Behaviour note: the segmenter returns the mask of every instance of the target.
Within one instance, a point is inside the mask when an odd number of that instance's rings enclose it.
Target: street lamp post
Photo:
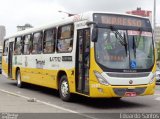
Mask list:
[[[155,31],[156,23],[156,0],[154,0],[154,21],[153,28]]]
[[[156,0],[154,0],[154,6],[153,4],[154,9],[153,7],[154,10],[153,19],[154,24],[153,22],[153,38],[156,43],[155,39],[156,41],[155,37],[155,33],[156,25]]]
[[[60,13],[64,13],[68,15],[68,17],[76,15],[74,14],[73,14],[66,12],[59,10],[61,11],[57,11]]]

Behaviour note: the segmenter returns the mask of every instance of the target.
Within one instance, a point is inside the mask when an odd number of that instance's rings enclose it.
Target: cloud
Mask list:
[[[64,1],[60,0],[59,1],[59,3],[64,6],[65,6],[66,9],[70,11],[76,11],[81,12],[88,10],[95,10],[102,11],[100,10],[105,11],[103,10],[107,11],[118,12],[134,9],[136,9],[137,7],[141,7],[141,6],[148,9],[152,9],[152,2],[153,4],[152,0],[93,0],[95,1],[91,0],[69,0],[65,3]]]
[[[62,14],[58,13],[58,10],[66,11],[64,7],[60,5],[55,2],[49,1],[51,2],[47,2],[35,0],[16,0],[12,1],[6,0],[4,2],[0,2],[2,3],[0,6],[0,16],[4,16],[0,18],[0,24],[2,24],[6,26],[8,31],[7,34],[9,31],[9,34],[15,32],[16,32],[16,26],[18,25],[22,25],[26,23],[29,23],[34,25],[35,26],[42,24],[46,24],[44,23],[49,22],[59,19],[60,19],[65,16]]]

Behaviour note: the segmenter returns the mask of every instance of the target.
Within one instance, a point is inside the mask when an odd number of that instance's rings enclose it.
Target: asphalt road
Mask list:
[[[2,76],[0,78],[0,112],[4,112],[25,113],[58,113],[65,118],[72,118],[90,118],[94,119],[103,118],[107,118],[106,116],[110,117],[111,118],[115,118],[113,114],[111,113],[118,113],[118,115],[114,115],[120,118],[120,113],[159,113],[160,111],[160,85],[157,85],[155,94],[151,96],[132,97],[122,98],[121,100],[117,101],[109,99],[92,99],[80,96],[76,96],[75,100],[72,102],[64,102],[60,99],[58,94],[56,90],[46,88],[38,86],[28,84],[23,88],[19,89],[21,88],[16,87],[16,82],[12,80],[9,80]],[[105,115],[109,113],[112,115]],[[60,113],[65,113],[65,115],[64,115]],[[159,117],[160,119],[160,114]]]

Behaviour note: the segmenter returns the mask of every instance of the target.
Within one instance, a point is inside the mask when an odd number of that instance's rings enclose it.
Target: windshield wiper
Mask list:
[[[116,29],[114,32],[116,37],[119,41],[121,44],[121,45],[125,46],[126,42],[125,40],[126,40]],[[120,38],[117,37],[118,35],[119,37]]]
[[[121,45],[125,47],[126,57],[127,55],[127,44],[125,32],[122,37],[122,34],[121,36],[121,32],[120,34],[116,29],[114,32],[116,37],[119,41],[121,44]],[[119,37],[120,38],[117,37],[118,35]]]
[[[127,45],[126,38],[125,36],[124,37],[121,35],[121,33],[119,33],[117,29],[115,29],[113,26],[110,26],[111,31],[113,31],[115,33],[115,37],[119,40],[120,43],[121,43],[121,45],[122,45],[124,46]],[[119,36],[117,37],[117,36]],[[119,38],[118,38],[119,37]],[[124,38],[125,37],[125,38]]]
[[[137,43],[138,46],[141,39],[142,31],[143,30],[139,29],[139,35],[137,40],[138,42],[137,41],[138,45]]]
[[[136,59],[136,47],[135,36],[133,36],[133,46],[134,56]]]
[[[135,36],[133,36],[133,51],[134,51],[134,56],[136,58],[136,47],[138,47],[136,45],[137,40],[135,40]],[[140,42],[141,39],[142,31],[141,30],[139,32],[140,32],[139,37],[138,37],[138,42]],[[138,43],[139,44],[139,43]]]
[[[124,43],[126,54],[127,57],[127,45],[126,36],[124,32],[124,39],[125,45]]]

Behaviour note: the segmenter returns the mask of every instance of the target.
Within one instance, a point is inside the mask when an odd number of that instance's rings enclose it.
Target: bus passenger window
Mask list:
[[[57,48],[58,52],[71,52],[73,48],[73,32],[74,30],[73,25],[65,25],[67,26],[63,26],[58,29],[58,39]]]
[[[36,32],[38,33],[34,33],[33,38],[33,46],[32,53],[35,54],[40,54],[42,50],[42,32]]]
[[[31,50],[31,35],[25,35],[24,38],[24,48],[23,46],[24,50],[23,48],[23,53],[26,55],[30,54]]]
[[[8,40],[5,40],[4,42],[3,55],[4,56],[6,56],[8,53]]]
[[[44,37],[43,46],[43,52],[46,53],[53,53],[54,52],[55,42],[56,34],[56,30],[54,29],[48,29],[50,30],[46,30],[44,33]]]
[[[15,45],[14,52],[15,55],[20,55],[22,51],[22,37],[17,37],[15,41]]]

